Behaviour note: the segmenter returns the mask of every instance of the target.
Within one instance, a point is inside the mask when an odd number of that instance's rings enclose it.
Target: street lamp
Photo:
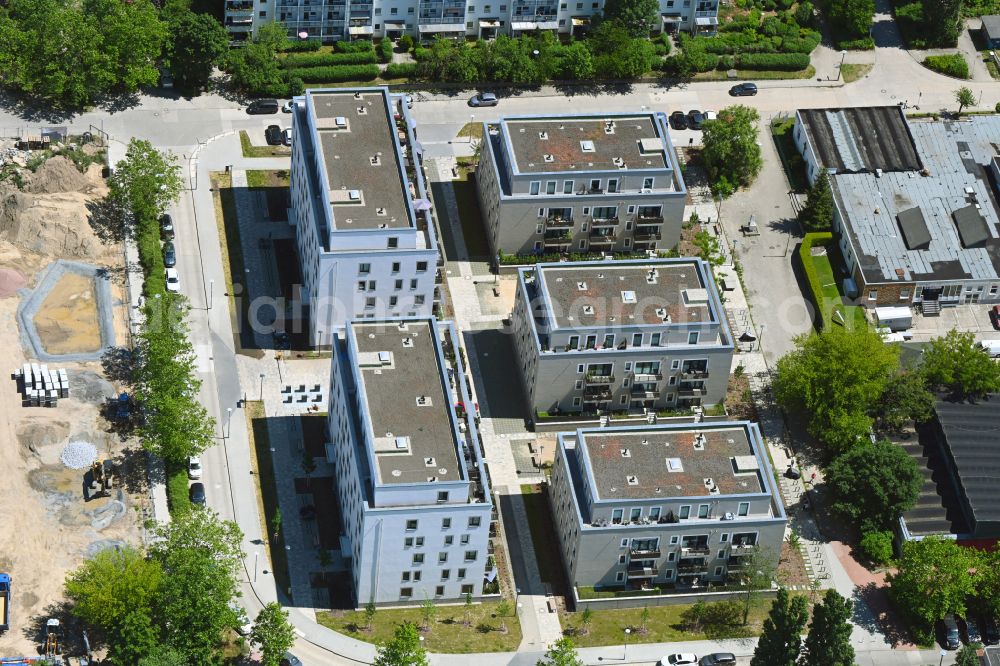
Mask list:
[[[213,300],[214,292],[214,280],[209,280],[208,304],[208,310],[212,309]]]
[[[842,50],[841,53],[842,58],[839,66],[838,67],[838,76],[837,81],[841,80],[842,76],[842,70],[846,56],[847,52],[846,50]]]
[[[474,125],[475,121],[475,116],[474,114],[470,114],[470,120],[469,139],[469,143],[471,144],[473,140],[473,130],[472,125]]]
[[[623,662],[627,660],[627,654],[628,640],[631,632],[631,628],[625,628],[624,632],[625,636],[624,648],[623,653]]]
[[[262,402],[262,392],[265,375],[264,373],[260,373],[259,375],[260,381],[260,390],[259,401]]]
[[[231,431],[231,419],[233,408],[227,408],[227,412],[226,433],[225,438],[228,438]]]
[[[520,596],[521,591],[518,587],[515,590],[515,606],[518,606],[519,594]]]
[[[942,649],[941,651],[940,649],[940,655],[939,666],[941,666],[942,663],[943,665],[943,660],[946,655],[948,654],[946,650]]]

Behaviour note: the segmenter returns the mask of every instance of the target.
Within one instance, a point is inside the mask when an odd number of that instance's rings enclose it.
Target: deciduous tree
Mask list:
[[[825,479],[833,494],[833,508],[844,517],[862,525],[863,530],[891,530],[899,515],[913,506],[918,498],[923,481],[923,477],[916,461],[899,446],[884,439],[874,443],[863,443],[851,448],[834,459],[825,471]]]
[[[263,607],[254,622],[250,635],[251,642],[258,646],[261,650],[263,666],[278,666],[285,652],[293,646],[296,638],[294,627],[290,624],[287,611],[277,602],[270,602]]]
[[[894,375],[889,381],[879,402],[876,415],[881,426],[891,430],[899,430],[912,421],[919,423],[929,420],[933,414],[935,396],[928,390],[926,379],[923,373],[907,368]]]
[[[189,666],[183,654],[178,651],[166,646],[160,646],[138,661],[138,666]]]
[[[759,117],[757,110],[741,105],[724,108],[720,111],[716,120],[707,121],[703,124],[702,151],[702,159],[708,172],[709,180],[714,183],[723,183],[727,186],[746,186],[753,182],[761,170],[763,163],[760,147],[757,142],[758,134],[757,124]]]
[[[124,159],[118,162],[109,181],[110,196],[124,202],[133,213],[137,219],[155,219],[165,211],[167,207],[176,201],[182,188],[181,171],[180,166],[176,164],[174,155],[156,150],[149,141],[134,138],[129,141]]]
[[[966,599],[976,591],[976,581],[971,572],[980,561],[977,551],[960,546],[953,540],[936,537],[926,537],[919,541],[908,541],[903,546],[902,555],[897,564],[897,573],[888,576],[891,585],[890,594],[898,607],[923,631],[930,631],[935,622],[949,613],[964,615]]]
[[[411,623],[403,623],[396,628],[392,639],[379,646],[373,666],[397,666],[404,664],[411,666],[428,666],[426,654],[419,639],[419,633],[416,626]]]
[[[808,618],[808,605],[806,597],[798,595],[791,598],[786,588],[779,589],[768,616],[764,621],[763,628],[751,661],[751,666],[795,666],[801,647],[801,635]]]
[[[924,28],[922,32],[926,35],[931,46],[940,47],[954,47],[957,43],[962,27],[961,9],[963,0],[922,0],[922,12]]]
[[[874,14],[875,6],[874,0],[825,0],[825,10],[828,18],[837,28],[853,38],[860,38],[868,35]]]
[[[195,92],[207,86],[214,67],[222,62],[223,57],[228,53],[229,36],[224,28],[213,16],[186,11],[169,23],[169,36],[167,50],[167,62],[177,87],[184,91]]]
[[[980,398],[987,394],[1000,390],[1000,365],[993,361],[976,343],[974,334],[970,332],[960,332],[953,329],[944,336],[932,340],[924,350],[922,368],[929,384],[933,387],[949,391],[955,399]]]
[[[537,666],[584,666],[584,662],[579,657],[572,641],[569,637],[564,637],[559,639],[554,643],[550,647],[543,658],[537,662]]]
[[[631,37],[640,38],[648,38],[650,34],[660,19],[659,4],[657,0],[607,0],[604,5],[603,18],[607,21],[617,21],[626,29]]]
[[[853,605],[852,601],[843,597],[835,590],[830,589],[825,592],[822,603],[814,605],[807,635],[804,644],[805,653],[800,662],[800,666],[855,666],[855,653],[851,643],[852,626],[850,622]]]
[[[631,36],[626,28],[616,21],[604,21],[593,30],[586,42],[594,57],[594,67],[596,76],[613,79],[630,79],[643,75],[651,69],[655,54],[655,48],[648,38],[638,39]]]

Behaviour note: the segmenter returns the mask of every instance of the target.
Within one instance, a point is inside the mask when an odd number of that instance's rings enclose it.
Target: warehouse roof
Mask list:
[[[798,118],[814,151],[819,165],[839,173],[920,170],[921,161],[908,128],[902,109],[898,106],[880,106],[825,109],[807,109],[798,111]]]
[[[977,403],[939,401],[936,406],[936,413],[945,440],[944,445],[953,465],[953,471],[958,483],[958,492],[969,510],[973,531],[977,524],[1000,521],[1000,448],[997,443],[1000,432],[1000,411],[996,408],[1000,399],[1000,394],[995,394],[988,399]]]

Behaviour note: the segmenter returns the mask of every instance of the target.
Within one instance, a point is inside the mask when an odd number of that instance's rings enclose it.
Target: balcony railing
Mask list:
[[[710,550],[707,544],[705,545],[682,546],[681,550],[682,556],[704,556],[709,554]]]
[[[613,375],[606,375],[588,374],[585,378],[585,384],[592,385],[610,384],[614,382],[615,378]]]
[[[741,558],[729,558],[726,563],[727,567],[730,572],[735,572],[744,570],[746,566],[746,562]]]
[[[645,389],[633,387],[630,394],[633,399],[643,399],[647,400],[652,399],[658,399],[661,393],[660,389]]]
[[[654,566],[655,567],[628,567],[627,576],[629,579],[648,578],[656,577],[659,573],[659,568]]]
[[[662,216],[637,216],[636,221],[637,226],[650,225],[658,225],[663,223],[664,219]]]
[[[589,241],[591,245],[595,245],[614,244],[617,240],[614,235],[593,234],[589,237]]]
[[[656,382],[662,380],[663,376],[661,373],[642,373],[636,372],[634,375],[634,382]]]
[[[699,398],[703,397],[705,393],[704,389],[696,388],[691,389],[680,389],[678,392],[678,396],[681,398]]]
[[[587,401],[606,401],[612,398],[610,387],[605,385],[606,386],[589,386],[584,388],[584,399]]]
[[[756,546],[755,544],[737,544],[733,543],[731,550],[731,554],[735,555],[748,554],[754,550]]]
[[[678,574],[692,574],[707,573],[708,569],[708,564],[704,562],[689,562],[687,563],[679,563],[677,568]]]
[[[707,370],[699,369],[686,369],[682,371],[682,379],[704,379],[709,377],[709,373]]]
[[[634,233],[634,240],[637,242],[661,240],[661,232],[658,230],[643,230],[637,229]]]
[[[645,558],[658,558],[662,555],[659,546],[653,547],[641,547],[630,549],[630,557],[638,559]]]
[[[546,219],[546,226],[552,228],[571,228],[574,224],[574,219],[558,216],[560,217],[551,217]]]
[[[620,220],[616,217],[612,218],[600,218],[595,217],[591,218],[591,227],[606,227],[617,226],[620,224]]]

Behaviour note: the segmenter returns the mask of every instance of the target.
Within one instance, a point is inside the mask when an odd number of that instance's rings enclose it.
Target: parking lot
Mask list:
[[[1000,331],[995,330],[989,316],[989,312],[992,306],[984,304],[974,304],[943,308],[938,316],[924,317],[918,313],[914,313],[912,330],[914,342],[924,342],[943,335],[954,328],[964,332],[974,332],[977,339],[1000,339]]]

